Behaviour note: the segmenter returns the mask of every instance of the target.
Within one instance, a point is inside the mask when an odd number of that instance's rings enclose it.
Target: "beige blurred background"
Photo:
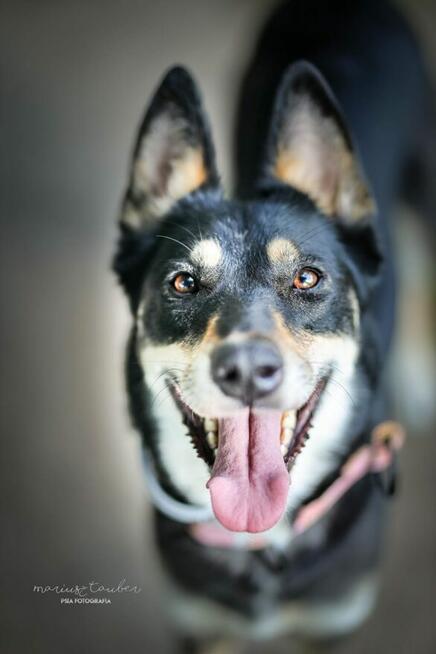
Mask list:
[[[113,1],[12,0],[2,5],[0,33],[2,47],[1,140],[1,209],[3,228],[1,263],[3,371],[1,389],[2,445],[2,553],[0,650],[2,654],[137,653],[170,651],[171,640],[160,606],[159,574],[149,533],[138,442],[127,417],[122,368],[129,319],[127,305],[109,269],[116,234],[115,223],[134,131],[150,94],[166,67],[178,62],[189,66],[200,82],[212,122],[225,181],[230,181],[229,152],[237,85],[262,22],[276,2],[272,0],[209,0]],[[436,587],[436,527],[434,518],[436,439],[422,434],[410,438],[402,459],[402,489],[394,504],[385,560],[383,588],[377,612],[355,638],[337,652],[429,654],[436,651],[435,591]],[[58,596],[32,593],[33,585],[80,584],[94,580],[114,586],[124,579],[143,588],[142,593],[115,596],[110,606],[60,606]],[[404,3],[420,36],[434,80],[436,75],[436,6],[431,0]],[[291,651],[282,642],[276,651]]]

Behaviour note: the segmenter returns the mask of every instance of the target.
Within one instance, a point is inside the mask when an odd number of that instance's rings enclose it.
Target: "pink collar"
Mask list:
[[[342,467],[339,475],[327,489],[318,497],[300,508],[293,522],[292,529],[294,535],[302,534],[323,517],[345,494],[348,490],[369,473],[379,473],[385,470],[392,464],[395,452],[402,448],[405,438],[405,431],[399,423],[392,421],[386,421],[379,424],[373,429],[371,442],[367,445],[361,446],[357,451],[353,452]],[[254,534],[231,532],[222,527],[215,519],[211,521],[192,523],[189,527],[189,532],[193,538],[202,544],[208,546],[224,548],[261,549],[268,545],[268,540],[263,533]]]

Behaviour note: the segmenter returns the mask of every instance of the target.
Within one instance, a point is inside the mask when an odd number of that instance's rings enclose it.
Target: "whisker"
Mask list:
[[[342,401],[339,397],[336,397],[332,392],[327,389],[325,389],[324,392],[331,398],[336,402],[342,403],[342,405],[344,401],[342,397]]]
[[[357,403],[356,399],[352,395],[344,385],[337,379],[331,376],[328,381],[333,383],[337,385],[349,398],[353,406],[356,407]],[[337,372],[345,377],[345,372],[338,366],[334,364],[328,364],[328,367],[332,369],[337,371]],[[311,359],[309,362],[311,364],[324,364],[324,361],[319,361]]]
[[[183,230],[190,235],[195,239],[199,238],[198,237],[194,232],[185,226],[178,223],[177,221],[173,220],[166,220],[166,223],[175,225],[177,227]]]
[[[324,224],[311,229],[305,234],[305,238],[302,239],[304,240],[299,241],[299,245],[302,245],[306,243],[309,239],[314,237],[324,230],[329,228],[331,227],[330,223],[326,223]]]
[[[155,403],[159,397],[164,391],[168,389],[167,385],[165,383],[164,385],[153,397],[150,406],[153,407],[154,407]]]
[[[181,369],[175,368],[168,368],[160,373],[150,384],[150,389],[154,386],[161,377],[169,373],[179,372],[181,373],[185,372]]]
[[[157,238],[161,238],[169,240],[174,242],[182,246],[186,249],[191,253],[192,253],[192,248],[187,245],[181,241],[172,237],[166,236],[167,235],[156,234],[155,237]]]
[[[196,216],[196,220],[199,232],[199,234],[202,241],[203,239],[203,237],[200,224],[198,216]]]
[[[335,364],[333,364],[326,362],[322,360],[317,360],[311,359],[307,361],[311,364],[320,365],[320,364],[333,369],[345,376],[346,376],[346,374],[340,367]]]
[[[352,395],[351,394],[345,387],[345,386],[332,377],[328,380],[335,384],[347,395],[351,402],[354,408],[355,406],[356,408],[356,402]]]
[[[154,407],[156,411],[160,409],[163,405],[165,402],[169,400],[171,396],[170,395],[166,395],[161,398],[159,404],[158,404]]]

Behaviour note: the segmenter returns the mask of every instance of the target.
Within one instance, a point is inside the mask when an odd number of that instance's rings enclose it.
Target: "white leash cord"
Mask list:
[[[157,477],[154,464],[150,455],[143,447],[143,462],[145,471],[146,485],[153,503],[157,509],[171,519],[180,523],[188,524],[208,521],[214,518],[213,512],[211,506],[204,507],[185,504],[173,498],[167,494],[160,484]]]

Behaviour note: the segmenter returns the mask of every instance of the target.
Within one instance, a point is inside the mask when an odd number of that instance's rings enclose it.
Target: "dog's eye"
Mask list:
[[[191,294],[197,292],[198,288],[197,283],[195,279],[190,273],[186,272],[180,272],[171,280],[171,285],[175,291],[179,294]]]
[[[313,269],[309,268],[302,268],[293,279],[293,287],[299,290],[307,290],[315,287],[319,282],[321,277],[320,273]]]

